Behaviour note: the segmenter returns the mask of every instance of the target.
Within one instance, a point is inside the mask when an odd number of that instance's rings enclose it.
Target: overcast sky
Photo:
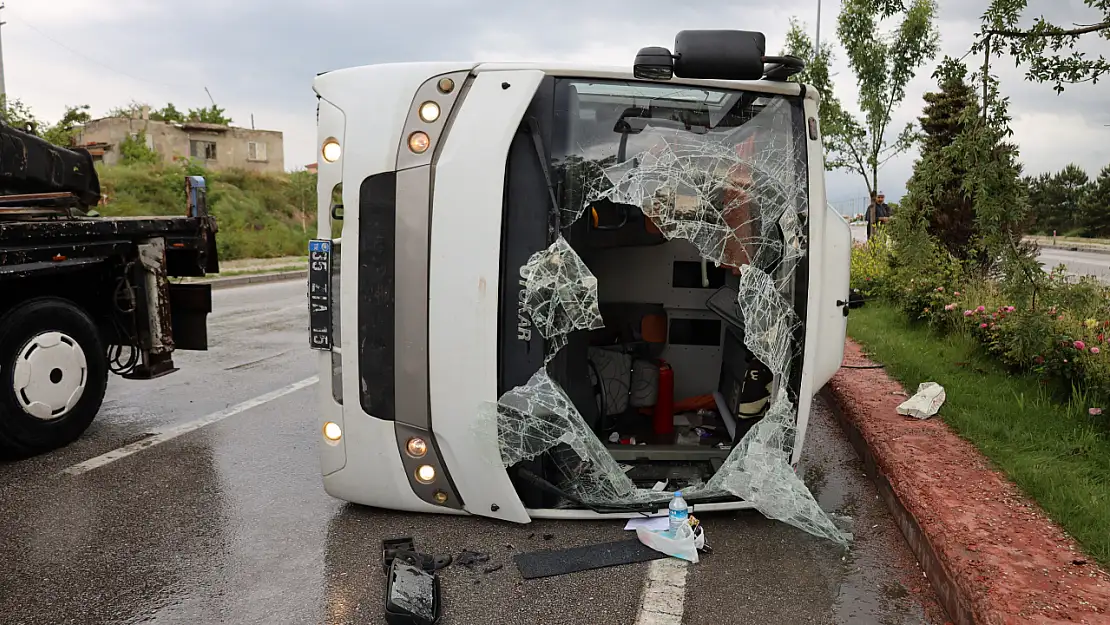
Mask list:
[[[238,125],[249,126],[253,114],[256,127],[284,131],[286,167],[293,170],[315,161],[315,98],[310,83],[320,71],[381,62],[423,60],[555,60],[626,65],[645,44],[671,46],[677,29],[737,27],[767,34],[769,52],[780,52],[791,14],[806,22],[811,34],[816,28],[818,0],[701,0],[695,3],[643,0],[634,3],[567,0],[551,3],[494,0],[377,2],[370,0],[194,0],[185,5],[157,0],[6,0],[2,38],[7,91],[49,122],[57,120],[67,104],[90,104],[94,117],[134,100],[158,107],[170,100],[180,109],[209,105],[205,87]],[[1022,70],[1007,62],[996,65],[1006,95],[1010,96],[1014,132],[1027,173],[1054,171],[1073,161],[1093,175],[1110,162],[1110,93],[1106,83],[1072,86],[1058,97],[1049,85],[1024,82]],[[988,0],[940,0],[941,52],[962,56],[967,50]],[[1079,0],[1033,0],[1033,8],[1064,24],[1095,22],[1098,17]],[[935,87],[932,61],[920,70],[891,126],[896,129],[921,114],[921,94]],[[917,153],[894,158],[880,172],[880,187],[892,201],[901,198]],[[858,175],[830,173],[828,200],[846,208],[867,192]],[[834,68],[837,95],[849,106],[855,108],[855,81],[839,45]],[[822,41],[834,37],[840,0],[823,0],[821,20]],[[1084,49],[1110,53],[1110,41],[1083,41]]]

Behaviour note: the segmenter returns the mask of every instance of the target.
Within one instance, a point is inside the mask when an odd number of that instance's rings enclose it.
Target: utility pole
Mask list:
[[[6,96],[3,61],[3,57],[2,38],[0,38],[0,97]],[[0,31],[2,31],[2,27],[6,22],[0,20]],[[0,1],[0,10],[4,9],[5,5]]]
[[[821,13],[821,0],[817,0],[816,34],[814,48],[814,53],[815,59],[819,52],[820,44]]]

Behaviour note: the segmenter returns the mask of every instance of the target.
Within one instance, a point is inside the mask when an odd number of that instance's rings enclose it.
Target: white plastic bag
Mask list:
[[[909,416],[924,420],[934,416],[945,401],[946,397],[944,387],[934,382],[925,382],[920,384],[916,394],[897,407],[898,414]]]
[[[664,554],[695,563],[699,562],[698,549],[703,548],[705,543],[704,528],[695,536],[694,531],[687,523],[678,527],[675,537],[671,535],[669,530],[655,531],[640,528],[636,529],[638,539],[645,545]]]

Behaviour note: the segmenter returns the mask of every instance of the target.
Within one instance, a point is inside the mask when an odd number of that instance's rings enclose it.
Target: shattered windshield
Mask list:
[[[555,114],[560,154],[553,155],[565,186],[562,221],[566,225],[578,219],[591,202],[608,201],[637,207],[656,224],[668,239],[681,238],[694,243],[707,260],[735,269],[750,262],[766,271],[788,265],[800,255],[801,244],[795,235],[797,215],[807,209],[807,174],[799,104],[783,96],[752,92],[716,90],[632,82],[597,82],[567,81],[560,85],[565,108]],[[790,222],[780,232],[779,218]],[[768,208],[776,214],[776,220],[768,220]]]
[[[759,93],[625,81],[556,80],[551,161],[559,199],[558,225],[549,248],[536,252],[520,270],[522,306],[548,341],[548,364],[572,334],[605,326],[598,308],[598,279],[564,236],[570,227],[602,204],[635,207],[667,240],[683,239],[695,247],[705,261],[725,268],[733,277],[720,314],[741,331],[745,348],[775,376],[766,414],[734,444],[721,466],[707,482],[682,491],[691,500],[733,495],[751,503],[765,515],[841,543],[850,539],[819,506],[791,465],[796,428],[806,284],[795,285],[807,245],[803,217],[808,211],[808,171],[801,98]],[[579,409],[545,366],[524,383],[479,409],[478,431],[487,437],[496,431],[502,466],[510,467],[546,454],[566,479],[560,486],[572,502],[597,510],[642,509],[647,504],[663,504],[672,494],[637,486],[584,419]]]

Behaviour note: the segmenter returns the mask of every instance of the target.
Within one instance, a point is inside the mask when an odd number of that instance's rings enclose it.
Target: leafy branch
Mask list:
[[[1110,72],[1110,62],[1102,55],[1092,59],[1076,47],[1084,35],[1096,34],[1110,40],[1110,3],[1106,0],[1083,0],[1087,6],[1101,12],[1101,16],[1092,23],[1065,28],[1047,21],[1043,16],[1037,17],[1029,29],[1018,28],[1018,22],[1027,5],[1027,0],[993,0],[982,18],[982,26],[971,52],[1000,56],[1007,54],[1013,58],[1017,67],[1028,63],[1026,79],[1037,82],[1051,82],[1056,93],[1064,92],[1064,84],[1097,83],[1100,77]],[[1065,49],[1070,54],[1058,54]]]

